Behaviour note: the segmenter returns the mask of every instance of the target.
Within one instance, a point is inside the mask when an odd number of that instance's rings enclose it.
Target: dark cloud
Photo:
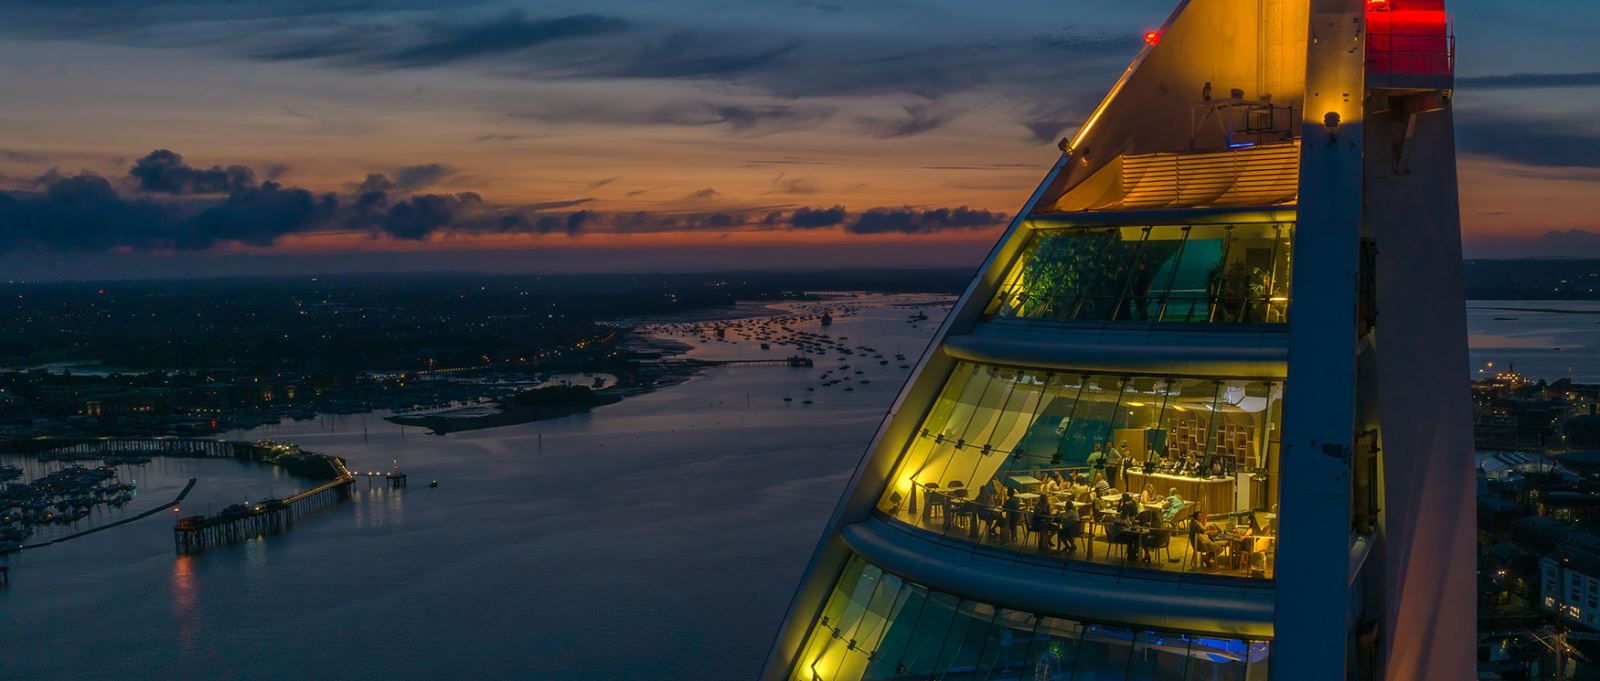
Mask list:
[[[179,154],[165,149],[158,149],[137,160],[128,172],[140,191],[155,193],[176,194],[214,194],[241,191],[255,186],[255,172],[248,167],[233,165],[223,168],[215,165],[207,169],[196,168],[187,164]]]
[[[1005,214],[961,206],[957,208],[943,208],[924,210],[908,208],[899,209],[875,208],[859,214],[846,227],[847,231],[859,234],[902,233],[907,234],[930,233],[952,230],[975,229],[999,225],[1009,218]]]
[[[148,249],[162,247],[173,242],[182,226],[166,207],[150,201],[123,199],[105,178],[90,173],[77,176],[52,178],[42,194],[16,196],[0,192],[0,249],[9,250],[30,246],[63,251],[102,251],[118,248]]]
[[[415,196],[393,205],[381,221],[381,230],[388,235],[405,240],[422,240],[434,233],[452,225],[464,215],[466,211],[481,204],[481,198],[472,192],[453,195],[441,195],[435,194]]]
[[[613,176],[591,182],[586,185],[586,188],[591,190],[600,188],[621,179],[620,176]]]
[[[1586,87],[1600,86],[1600,72],[1581,72],[1577,73],[1516,73],[1512,74],[1457,77],[1454,82],[1458,88],[1474,90]]]
[[[268,181],[255,185],[253,172],[244,166],[198,169],[185,164],[179,154],[158,149],[131,166],[127,186],[137,193],[132,197],[120,195],[112,182],[91,172],[69,177],[52,170],[33,182],[41,192],[0,193],[0,251],[30,248],[67,251],[152,250],[200,251],[225,242],[268,247],[288,235],[344,230],[366,231],[406,240],[420,240],[445,231],[484,232],[538,229],[525,213],[582,204],[590,199],[545,202],[497,212],[484,205],[477,193],[393,195],[395,191],[407,192],[451,172],[442,164],[425,164],[396,170],[397,182],[378,172],[353,185],[353,193],[343,198]],[[593,214],[583,211],[560,219],[571,234],[581,228]],[[153,195],[165,196],[163,200],[141,198]]]
[[[325,228],[334,217],[338,203],[333,195],[318,196],[299,188],[285,188],[273,182],[267,182],[258,187],[242,189],[231,194],[219,205],[206,209],[187,222],[188,229],[173,245],[182,250],[205,249],[220,241],[232,241],[259,246],[271,245],[283,236]]]
[[[683,198],[690,200],[708,200],[716,198],[719,194],[715,189],[707,187],[699,190],[693,191]]]
[[[1462,112],[1456,127],[1458,149],[1463,153],[1486,156],[1523,165],[1595,169],[1600,167],[1600,137],[1588,131],[1588,124],[1581,122],[1527,120],[1474,111]]]
[[[503,233],[578,234],[597,231],[620,233],[843,228],[846,232],[863,234],[896,233],[914,234],[985,227],[1004,222],[1005,215],[966,207],[929,209],[877,208],[853,215],[843,206],[819,207],[756,206],[729,210],[660,214],[648,212],[605,213],[585,208],[564,211],[593,201],[590,197],[513,205],[488,206],[477,193],[413,193],[382,172],[348,185],[348,194],[319,193],[270,181],[250,185],[233,179],[254,174],[192,168],[171,151],[157,151],[134,164],[120,194],[118,184],[91,172],[68,177],[52,170],[33,181],[38,191],[0,192],[0,252],[30,249],[57,251],[198,251],[229,242],[268,248],[288,236],[352,230],[399,240],[423,241],[440,235]],[[413,185],[439,177],[448,170],[438,164],[424,164],[412,173],[395,172]],[[709,186],[690,194],[688,198],[711,199],[720,195]],[[209,189],[220,186],[218,177],[227,178],[230,189],[220,197]]]
[[[405,166],[395,170],[395,184],[404,189],[412,190],[432,185],[455,172],[450,166],[440,163],[430,163],[418,165]]]
[[[795,210],[788,218],[788,224],[796,228],[807,229],[836,226],[843,223],[846,217],[846,212],[843,206],[836,205],[830,208],[817,208],[803,207]]]

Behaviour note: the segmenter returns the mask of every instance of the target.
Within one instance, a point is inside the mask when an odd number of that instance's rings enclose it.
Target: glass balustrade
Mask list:
[[[986,312],[988,318],[1070,322],[1105,322],[1277,324],[1286,323],[1290,286],[1292,223],[1250,223],[1231,225],[1164,225],[1133,227],[1084,227],[1041,229],[1032,234]]]

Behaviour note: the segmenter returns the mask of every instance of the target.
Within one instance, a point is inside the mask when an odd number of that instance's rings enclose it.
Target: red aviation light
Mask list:
[[[1367,0],[1367,6],[1369,11],[1390,11],[1390,0]]]
[[[1158,44],[1160,39],[1160,33],[1157,31],[1148,31],[1144,33],[1143,38],[1145,43],[1152,46]]]

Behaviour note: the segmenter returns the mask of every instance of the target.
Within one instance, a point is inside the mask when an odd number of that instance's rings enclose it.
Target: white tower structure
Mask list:
[[[1441,0],[1182,0],[1074,137],[994,248],[944,324],[871,443],[813,556],[769,656],[763,679],[813,681],[876,679],[1291,679],[1298,681],[1465,679],[1473,674],[1473,478],[1467,355],[1451,105],[1453,46]]]

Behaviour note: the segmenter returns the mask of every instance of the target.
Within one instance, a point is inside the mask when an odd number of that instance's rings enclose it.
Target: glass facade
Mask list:
[[[877,508],[888,518],[955,539],[1062,558],[1241,577],[1271,578],[1275,556],[1282,384],[1271,381],[1062,373],[965,363],[960,363],[901,456]]]
[[[1085,321],[1281,324],[1286,321],[1289,296],[1292,223],[1250,223],[1230,225],[1167,225],[1136,227],[1093,227],[1046,229],[1034,232],[986,312],[989,317],[1061,321]]]
[[[898,577],[860,559],[852,557],[809,636],[791,676],[796,681],[846,681],[902,679],[1031,679],[1043,681],[1266,681],[1270,642],[1131,628],[1072,620],[1024,610],[1011,610],[933,590]]]

